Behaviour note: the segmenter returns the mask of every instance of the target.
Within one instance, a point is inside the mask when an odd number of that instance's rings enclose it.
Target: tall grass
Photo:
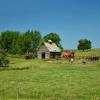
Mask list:
[[[15,57],[10,57],[9,55],[8,59],[10,60],[10,65],[9,69],[16,68],[20,68],[17,70],[6,70],[0,71],[0,100],[100,100],[100,66],[99,68],[100,62],[95,62],[92,67],[74,66],[74,64],[71,65],[71,64],[62,63],[60,64],[53,61],[52,62],[44,61],[36,59],[32,60],[26,60],[22,57],[17,58]],[[28,69],[25,69],[21,70],[19,69],[25,67],[28,67]]]

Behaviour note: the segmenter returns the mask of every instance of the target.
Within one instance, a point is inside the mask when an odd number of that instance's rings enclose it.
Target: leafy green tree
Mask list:
[[[39,49],[41,41],[42,41],[42,37],[39,31],[34,31],[33,34],[33,45],[32,43],[33,48],[33,52],[36,57],[37,51]]]
[[[4,49],[6,52],[14,54],[23,54],[27,52],[29,53],[30,52],[34,53],[35,55],[39,47],[40,43],[42,39],[40,32],[36,31],[29,31],[31,30],[24,32],[26,33],[21,34],[20,32],[10,31],[1,32],[0,37],[0,48]]]
[[[31,47],[32,37],[33,32],[32,31],[29,31],[25,32],[22,36],[22,49],[23,53],[28,52],[30,52]]]
[[[9,31],[4,31],[6,32],[1,32],[0,41],[1,48],[5,50],[6,52],[13,53],[15,54],[19,51],[20,47],[17,47],[17,50],[16,47],[17,46],[19,46],[18,43],[18,41],[20,37],[20,33],[19,32]]]
[[[13,46],[11,52],[11,53],[16,54],[23,54],[22,47],[22,38],[20,34],[19,35],[16,42],[14,44],[13,42]]]
[[[56,45],[62,49],[63,49],[62,45],[60,44],[61,40],[60,36],[58,34],[54,33],[50,33],[45,36],[44,37],[44,41],[48,42],[46,41],[51,40],[55,43],[56,43]]]
[[[81,39],[77,42],[79,42],[78,47],[77,45],[78,50],[83,50],[83,53],[85,49],[91,49],[92,45],[91,47],[91,41],[87,39]]]
[[[6,53],[4,52],[5,51],[0,49],[0,67],[8,67],[9,62],[6,58]]]
[[[28,30],[30,31],[25,32],[22,37],[22,45],[23,43],[22,48],[23,52],[26,53],[27,51],[27,53],[31,52],[35,54],[36,54],[37,51],[39,47],[40,41],[41,43],[41,37],[42,39],[40,32],[36,31],[32,31]]]

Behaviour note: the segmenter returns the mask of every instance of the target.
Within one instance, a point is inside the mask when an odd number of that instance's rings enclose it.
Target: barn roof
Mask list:
[[[44,44],[50,52],[61,52],[60,48],[54,43],[43,42],[45,43]]]

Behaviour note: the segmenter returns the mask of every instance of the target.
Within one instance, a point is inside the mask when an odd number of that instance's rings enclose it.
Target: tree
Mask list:
[[[14,44],[13,42],[13,46],[11,52],[11,53],[16,54],[23,54],[22,49],[22,38],[20,34],[19,33],[19,37],[18,37],[16,42]]]
[[[50,33],[45,36],[44,37],[44,41],[48,42],[46,41],[51,40],[55,43],[56,43],[57,46],[61,48],[62,51],[63,48],[61,44],[60,45],[61,39],[58,34],[54,33]]]
[[[6,53],[4,52],[5,51],[0,49],[0,67],[7,67],[9,63],[9,62],[6,58]]]
[[[9,31],[1,32],[0,37],[0,48],[4,49],[6,52],[14,54],[23,54],[27,52],[31,52],[35,54],[36,54],[37,51],[39,47],[40,43],[42,39],[40,32],[36,31],[29,31],[31,30],[27,31],[22,34],[19,32],[13,31]]]
[[[42,37],[39,31],[34,31],[33,34],[33,52],[36,57],[36,55],[38,50],[40,46],[41,40],[42,42]]]
[[[31,49],[31,45],[33,34],[33,32],[29,30],[30,31],[25,32],[22,36],[22,49],[23,53],[30,52],[32,48]]]
[[[79,42],[78,47],[77,45],[78,50],[83,50],[83,53],[85,49],[91,49],[92,45],[91,47],[91,41],[87,39],[81,39],[77,42]]]
[[[20,45],[17,43],[19,43],[20,33],[19,32],[9,31],[4,31],[6,32],[1,32],[0,40],[0,44],[1,48],[5,50],[6,52],[13,53],[15,54],[19,52],[20,48]]]
[[[32,31],[28,30],[30,31],[25,32],[22,37],[22,45],[23,43],[22,48],[22,50],[25,54],[27,51],[27,53],[31,52],[35,54],[36,54],[37,50],[38,50],[39,46],[40,43],[42,38],[40,32],[36,31]]]

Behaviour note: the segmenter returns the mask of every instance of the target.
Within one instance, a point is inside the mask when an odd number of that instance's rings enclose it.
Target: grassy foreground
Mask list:
[[[93,64],[93,66],[86,67],[82,66],[77,66],[79,67],[69,64],[58,64],[53,62],[43,61],[37,59],[31,60],[26,60],[22,58],[8,57],[10,60],[11,61],[10,64],[9,71],[8,69],[0,71],[0,100],[100,100],[100,62],[97,62]]]

